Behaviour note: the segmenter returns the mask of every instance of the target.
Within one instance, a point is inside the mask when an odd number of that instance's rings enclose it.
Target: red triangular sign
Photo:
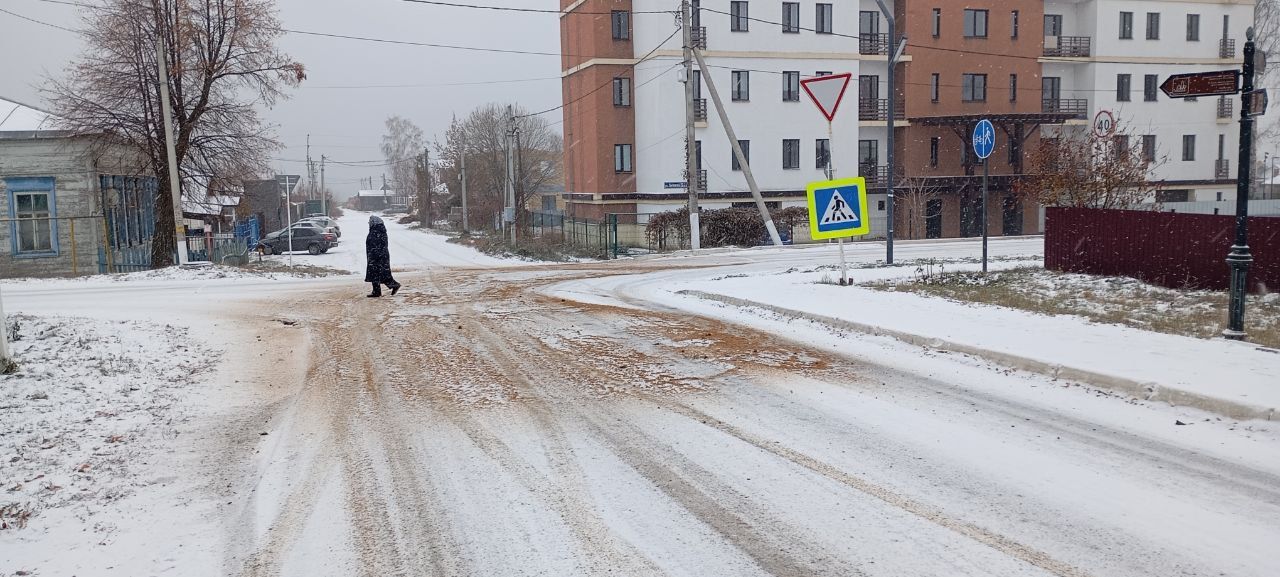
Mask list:
[[[802,80],[800,84],[828,121],[832,121],[842,100],[853,75],[849,73],[818,77]]]

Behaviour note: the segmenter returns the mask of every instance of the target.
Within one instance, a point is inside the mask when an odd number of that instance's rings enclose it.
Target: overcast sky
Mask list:
[[[321,153],[339,162],[382,159],[378,146],[386,117],[399,114],[417,123],[430,138],[445,131],[453,114],[463,116],[479,103],[516,101],[536,111],[560,104],[559,57],[501,54],[395,45],[287,34],[280,42],[283,50],[307,66],[308,79],[287,99],[265,114],[286,147],[276,155],[275,171],[303,175],[304,163],[294,161],[306,158],[306,136],[311,133],[312,155],[318,162]],[[411,41],[556,53],[559,49],[559,23],[556,14],[514,13],[435,6],[394,0],[276,0],[283,27],[296,30]],[[59,74],[82,47],[76,34],[30,22],[0,12],[0,55],[0,96],[42,107],[39,85],[45,72]],[[36,0],[0,0],[0,7],[28,17],[71,28],[81,27],[77,7]],[[325,179],[338,197],[347,197],[364,177],[380,178],[385,168],[351,168],[329,163]],[[553,0],[484,0],[484,5],[558,8]],[[501,84],[457,84],[530,79],[540,80]],[[551,113],[552,122],[560,119],[558,113]]]

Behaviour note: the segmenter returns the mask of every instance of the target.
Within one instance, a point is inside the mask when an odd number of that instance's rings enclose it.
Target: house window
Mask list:
[[[632,159],[632,144],[615,144],[615,172],[620,173],[629,173],[633,172]]]
[[[932,30],[932,38],[940,38],[941,18],[941,8],[934,8],[932,11],[932,20],[931,24]]]
[[[988,27],[988,11],[979,9],[964,9],[964,36],[968,38],[986,38],[988,35],[987,31]]]
[[[783,6],[782,25],[784,33],[800,33],[800,4],[797,2],[784,2]]]
[[[1158,76],[1149,74],[1144,76],[1144,101],[1149,102],[1153,102],[1157,101],[1158,81]]]
[[[1131,12],[1120,12],[1119,33],[1119,39],[1133,39],[1133,18],[1134,14]]]
[[[1126,102],[1130,101],[1131,83],[1131,78],[1130,74],[1117,74],[1117,90],[1116,99],[1120,102]]]
[[[792,102],[800,100],[800,73],[797,71],[783,71],[783,101]]]
[[[797,139],[783,139],[783,169],[800,169],[800,141]]]
[[[1187,14],[1187,20],[1186,41],[1200,41],[1200,14]]]
[[[1118,160],[1123,160],[1128,158],[1130,151],[1129,135],[1114,135],[1112,138],[1112,145],[1115,156]]]
[[[937,167],[939,160],[940,137],[930,137],[930,167]]]
[[[618,77],[613,79],[613,100],[614,106],[621,107],[627,107],[631,106],[631,78],[625,77]]]
[[[971,74],[967,73],[962,75],[962,100],[965,102],[986,102],[986,84],[987,76],[984,74]]]
[[[1018,37],[1019,27],[1019,11],[1014,9],[1011,13],[1011,38],[1015,39]]]
[[[749,19],[748,2],[735,0],[730,3],[731,31],[736,32],[747,32],[749,28]]]
[[[1154,162],[1156,159],[1156,135],[1144,135],[1142,138],[1142,151],[1143,159],[1148,162]]]
[[[612,38],[615,40],[630,40],[631,30],[631,14],[627,11],[612,11],[611,15],[612,29]]]
[[[821,34],[833,34],[833,13],[832,4],[828,3],[818,3],[816,6],[816,19],[815,32]]]
[[[833,73],[830,71],[816,71],[815,73],[815,77],[822,77],[831,76]]]
[[[53,178],[27,178],[25,179],[9,179],[7,183],[10,190],[10,208],[13,219],[12,232],[12,248],[16,256],[36,256],[57,254],[58,250],[56,241],[57,221],[53,220],[54,190]]]
[[[1182,145],[1182,161],[1195,161],[1195,142],[1196,138],[1195,135],[1184,135]]]
[[[1018,89],[1017,84],[1017,75],[1012,73],[1009,77],[1009,102],[1017,102],[1017,93]]]
[[[859,140],[858,156],[859,168],[860,173],[869,173],[874,175],[878,170],[879,163],[878,144],[878,140]]]
[[[731,101],[745,102],[750,100],[749,89],[750,82],[749,77],[749,71],[732,71],[731,94]]]
[[[931,74],[930,88],[931,102],[935,103],[939,102],[939,95],[940,75],[936,73]]]
[[[1146,39],[1151,40],[1159,40],[1160,13],[1151,12],[1146,14]]]
[[[827,168],[830,161],[830,139],[817,139],[815,142],[816,146],[815,147],[816,152],[815,157],[816,161],[814,166],[819,169],[823,169]]]
[[[738,140],[738,144],[742,151],[743,158],[750,164],[750,140]],[[736,171],[742,171],[742,166],[738,158],[737,154],[731,154],[731,170]]]

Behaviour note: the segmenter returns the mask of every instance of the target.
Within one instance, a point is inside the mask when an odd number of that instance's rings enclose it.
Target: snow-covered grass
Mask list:
[[[192,339],[184,328],[136,322],[111,322],[72,318],[17,315],[8,319],[13,354],[18,366],[15,373],[0,377],[0,513],[0,533],[41,527],[41,514],[51,509],[72,508],[74,516],[93,526],[94,515],[109,504],[147,489],[137,470],[153,460],[157,445],[176,434],[174,426],[187,416],[181,400],[213,365],[217,355]]]
[[[866,285],[881,290],[910,292],[968,302],[984,303],[1051,315],[1078,315],[1100,323],[1110,323],[1170,334],[1215,339],[1226,324],[1227,294],[1219,291],[1181,290],[1159,287],[1126,277],[1107,277],[1053,272],[1037,267],[1023,267],[984,275],[972,271],[948,272],[941,268],[906,279],[878,281]],[[1247,305],[1250,341],[1267,346],[1280,348],[1280,293],[1250,295]]]

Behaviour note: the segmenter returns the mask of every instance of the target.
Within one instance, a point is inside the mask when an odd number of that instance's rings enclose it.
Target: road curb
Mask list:
[[[1195,408],[1237,420],[1276,420],[1278,409],[1246,404],[1161,385],[1152,382],[1135,380],[1042,361],[1026,357],[862,323],[780,307],[739,298],[693,290],[681,290],[678,294],[735,306],[766,310],[788,318],[808,321],[875,336],[887,336],[908,344],[969,355],[1017,369],[1040,374],[1056,379],[1065,379],[1123,393],[1141,399]]]

